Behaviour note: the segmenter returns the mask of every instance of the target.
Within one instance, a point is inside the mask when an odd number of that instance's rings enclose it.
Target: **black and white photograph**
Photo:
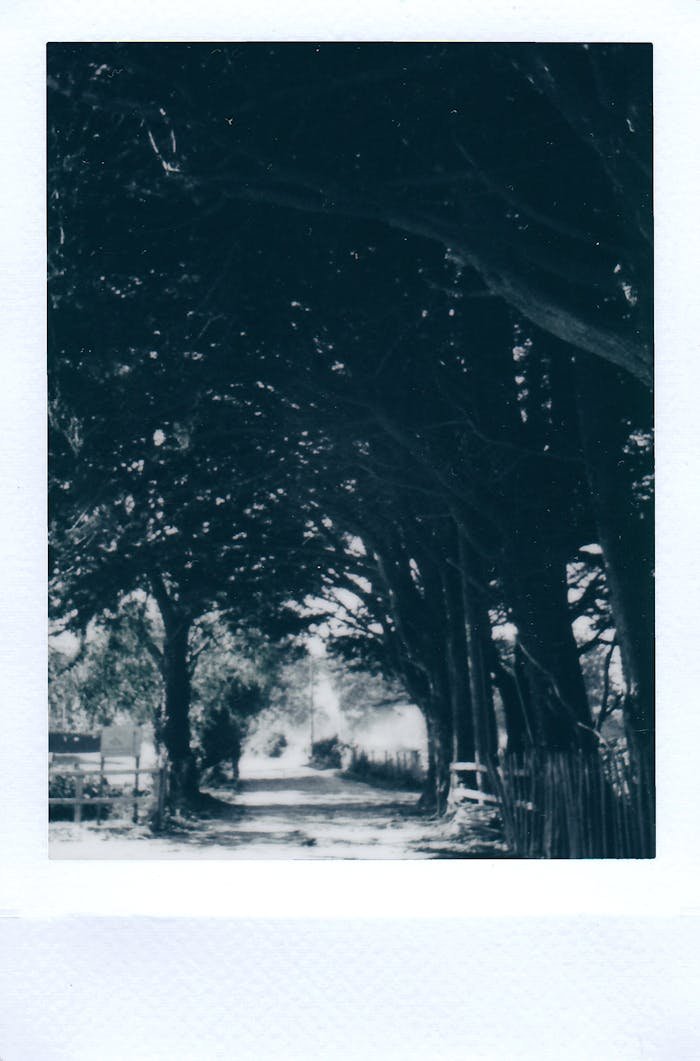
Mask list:
[[[5,1061],[465,1061],[664,1061],[700,1057],[700,857],[698,684],[700,302],[697,298],[698,8],[691,0],[558,3],[554,0],[369,0],[245,5],[233,0],[28,3],[5,9],[0,76],[3,141],[0,516],[0,1057]]]
[[[655,851],[652,43],[309,41],[49,43],[47,49],[49,700],[48,847],[51,859],[654,859]]]

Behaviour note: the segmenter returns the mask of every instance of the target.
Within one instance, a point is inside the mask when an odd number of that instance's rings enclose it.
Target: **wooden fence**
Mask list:
[[[464,761],[466,762],[455,762],[450,765],[450,772],[453,783],[451,787],[454,794],[456,785],[460,798],[482,805],[489,803],[496,804],[500,801],[491,791],[488,783],[489,771],[486,766],[478,762]],[[473,786],[463,780],[474,774]]]
[[[386,782],[397,787],[420,788],[424,780],[424,774],[419,751],[415,750],[398,751],[392,754],[387,751],[379,753],[352,745],[350,749],[350,758],[343,772],[360,779],[369,779]]]
[[[162,821],[167,797],[167,768],[162,765],[151,768],[145,768],[136,763],[133,768],[115,769],[108,767],[103,758],[97,768],[85,768],[78,762],[71,768],[50,765],[49,781],[59,777],[69,778],[74,784],[73,796],[49,796],[49,806],[74,806],[74,822],[80,823],[82,819],[82,808],[86,806],[95,806],[98,825],[101,820],[100,809],[104,806],[127,803],[131,805],[133,821],[138,823],[139,807],[145,803],[153,803],[156,825]],[[134,776],[133,790],[116,795],[103,793],[111,778],[122,776]],[[140,777],[151,776],[155,779],[152,792],[142,792],[139,788]],[[86,779],[97,779],[97,795],[86,795],[84,791]]]
[[[653,857],[655,845],[653,780],[623,752],[547,752],[543,750],[531,750],[518,754],[503,754],[486,764],[470,762],[452,763],[451,770],[460,798],[498,807],[506,841],[513,854],[530,858]],[[461,780],[471,774],[475,777],[474,788]]]

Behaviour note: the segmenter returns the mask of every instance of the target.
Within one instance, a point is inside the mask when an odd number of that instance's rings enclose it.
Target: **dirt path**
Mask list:
[[[338,776],[336,771],[321,771],[303,766],[292,767],[268,762],[252,765],[243,775],[238,791],[220,788],[209,790],[222,804],[216,814],[204,814],[178,824],[165,835],[155,837],[144,827],[115,822],[102,825],[59,823],[50,825],[51,858],[110,858],[367,859],[418,859],[491,856],[499,854],[475,807],[473,827],[457,836],[454,829],[430,820],[417,811],[417,793],[384,789]]]

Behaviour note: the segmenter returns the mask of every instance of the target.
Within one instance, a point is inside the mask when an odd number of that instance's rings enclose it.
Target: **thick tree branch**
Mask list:
[[[322,178],[318,180],[319,191],[310,193],[303,187],[283,187],[255,186],[248,183],[235,184],[238,176],[231,174],[232,186],[225,190],[226,197],[306,212],[377,221],[401,232],[439,243],[452,253],[460,255],[465,264],[474,270],[492,294],[502,298],[528,320],[565,343],[619,367],[649,387],[652,380],[652,360],[649,345],[640,337],[628,336],[594,320],[592,316],[585,318],[565,305],[561,299],[555,300],[549,290],[535,288],[522,275],[511,270],[504,257],[496,262],[492,253],[481,249],[477,251],[468,231],[461,231],[460,226],[445,219],[419,213],[405,213],[397,203],[380,203],[344,194],[331,199],[324,194]]]

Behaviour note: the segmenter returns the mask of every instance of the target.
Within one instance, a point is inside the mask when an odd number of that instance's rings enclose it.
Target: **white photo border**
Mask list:
[[[700,725],[697,608],[700,566],[695,556],[698,520],[699,301],[694,289],[699,238],[697,210],[698,141],[695,116],[700,106],[697,48],[700,12],[694,4],[590,0],[577,11],[558,2],[430,2],[359,0],[343,14],[328,0],[258,5],[224,2],[87,3],[65,0],[60,6],[38,1],[7,9],[3,21],[2,109],[5,156],[0,221],[3,260],[2,439],[0,446],[2,600],[0,604],[0,656],[3,712],[0,769],[5,794],[1,807],[0,912],[28,916],[277,917],[293,918],[420,917],[676,916],[699,913],[700,825],[698,817]],[[654,43],[658,521],[657,700],[658,797],[657,858],[650,861],[595,861],[443,860],[388,862],[164,861],[49,861],[46,822],[46,659],[45,202],[45,46],[47,41],[272,40],[632,41]]]

